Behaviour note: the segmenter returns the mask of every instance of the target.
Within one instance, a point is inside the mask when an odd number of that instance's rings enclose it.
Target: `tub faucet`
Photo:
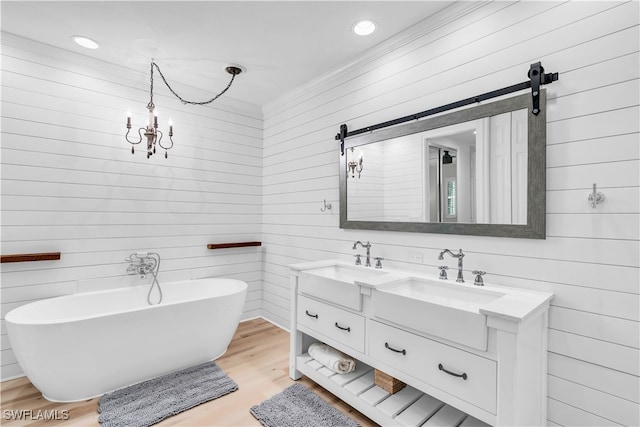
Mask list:
[[[371,267],[370,256],[370,251],[371,245],[369,241],[368,240],[366,244],[364,244],[360,241],[356,241],[353,246],[353,250],[356,250],[358,244],[362,246],[362,247],[366,249],[366,255],[365,266],[367,267]]]
[[[463,274],[463,257],[465,256],[461,248],[458,253],[454,254],[451,250],[447,249],[443,249],[445,250],[441,251],[438,257],[439,260],[443,260],[445,252],[451,256],[458,259],[458,272],[456,282],[460,283],[464,283]]]
[[[145,252],[137,252],[128,256],[125,260],[127,262],[131,262],[127,269],[127,274],[132,275],[138,274],[143,280],[150,272],[155,272],[159,263],[159,254],[157,260],[153,255],[158,255],[154,253],[150,254]]]
[[[160,262],[160,255],[154,252],[150,253],[144,252],[136,252],[128,256],[125,261],[131,263],[127,268],[127,274],[132,275],[139,274],[141,279],[145,278],[147,274],[152,274],[153,280],[147,296],[147,301],[149,305],[153,305],[151,300],[151,296],[154,286],[157,286],[159,296],[158,305],[162,300],[162,291],[157,276],[159,272]]]

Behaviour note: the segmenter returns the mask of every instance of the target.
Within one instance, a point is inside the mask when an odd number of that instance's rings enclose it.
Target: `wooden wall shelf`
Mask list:
[[[237,248],[242,247],[261,246],[261,242],[257,241],[252,241],[254,242],[246,242],[228,243],[208,244],[207,247],[209,249],[216,249]]]
[[[39,253],[23,254],[1,255],[0,258],[0,263],[30,262],[35,261],[59,260],[61,256],[61,252],[50,252],[48,253]]]

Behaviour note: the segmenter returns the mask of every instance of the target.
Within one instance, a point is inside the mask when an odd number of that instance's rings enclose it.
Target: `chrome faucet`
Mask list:
[[[140,275],[140,279],[144,279],[146,275],[155,272],[157,275],[157,269],[160,260],[158,254],[155,253],[137,252],[128,256],[125,261],[130,263],[127,269],[127,274],[132,275]],[[155,254],[158,258],[154,257]]]
[[[465,256],[461,248],[457,254],[455,254],[448,249],[444,249],[438,256],[439,261],[444,259],[444,254],[447,253],[451,256],[458,259],[458,272],[456,282],[460,283],[464,283],[463,274],[463,257]]]
[[[147,296],[147,301],[149,305],[153,305],[151,300],[151,296],[154,286],[157,286],[159,297],[157,304],[161,303],[163,297],[161,288],[157,276],[159,272],[160,262],[160,254],[153,252],[149,253],[145,252],[136,252],[128,256],[125,261],[130,263],[127,269],[127,274],[132,275],[140,275],[141,280],[145,278],[147,274],[151,274],[153,276],[153,280]]]
[[[359,244],[364,248],[366,249],[366,255],[365,266],[367,267],[371,267],[370,256],[370,251],[371,245],[369,241],[368,240],[366,244],[364,244],[360,241],[356,241],[353,246],[353,250],[357,250],[357,245]]]

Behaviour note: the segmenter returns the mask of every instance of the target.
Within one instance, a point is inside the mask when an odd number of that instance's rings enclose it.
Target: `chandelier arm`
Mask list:
[[[153,87],[153,67],[155,66],[165,84],[169,89],[173,95],[179,99],[183,104],[200,105],[205,105],[213,102],[225,93],[231,86],[235,78],[236,74],[232,73],[231,79],[226,87],[221,92],[211,99],[207,101],[191,101],[183,99],[181,96],[177,94],[167,81],[159,67],[155,62],[151,62],[151,77],[152,75],[151,87]]]
[[[142,141],[143,136],[141,133],[142,130],[146,131],[146,129],[141,127],[141,128],[138,129],[139,139],[139,141],[138,142],[134,142],[130,140],[129,140],[128,136],[130,131],[130,128],[128,129],[126,134],[125,137],[127,141],[128,142],[133,145],[140,144]]]
[[[158,140],[158,145],[163,149],[168,150],[172,148],[173,147],[173,143],[172,136],[170,133],[169,136],[170,145],[166,146],[165,147],[162,143],[162,138],[159,139],[161,140]]]
[[[157,140],[153,142],[156,143],[161,147],[164,148],[162,145],[162,139],[164,135],[160,130],[157,130],[156,133],[156,135],[159,135],[159,138],[155,139]],[[155,147],[154,148],[155,150]]]

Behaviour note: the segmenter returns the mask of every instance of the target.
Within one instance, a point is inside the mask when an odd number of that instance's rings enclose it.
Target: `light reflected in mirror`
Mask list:
[[[368,221],[459,223],[504,224],[527,224],[527,109],[522,109],[471,121],[373,143],[348,150],[348,163],[350,167],[347,180],[348,220]],[[363,160],[365,150],[367,159],[365,173]]]

